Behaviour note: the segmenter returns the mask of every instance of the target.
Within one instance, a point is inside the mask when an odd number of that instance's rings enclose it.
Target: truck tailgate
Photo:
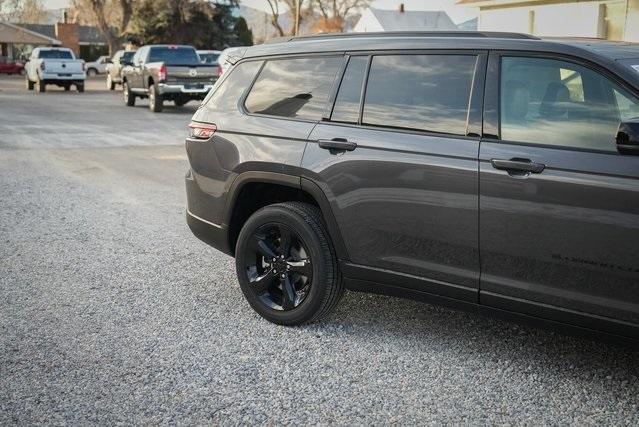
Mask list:
[[[211,82],[216,76],[216,66],[211,64],[211,65],[166,65],[167,73],[167,82],[192,83],[202,83]]]
[[[79,74],[83,72],[83,61],[79,60],[63,59],[45,59],[45,69],[47,73],[67,74]]]

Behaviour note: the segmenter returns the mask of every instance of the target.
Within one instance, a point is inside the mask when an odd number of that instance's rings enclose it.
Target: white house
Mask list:
[[[369,8],[362,13],[361,17],[353,29],[354,32],[371,32],[394,31],[453,31],[458,29],[446,12],[442,11],[406,11],[402,3],[398,10],[388,10]]]
[[[540,36],[557,36],[602,38],[612,40],[639,41],[639,0],[477,0],[458,0],[458,4],[475,7],[479,9],[478,29],[485,31],[507,31],[528,33]]]

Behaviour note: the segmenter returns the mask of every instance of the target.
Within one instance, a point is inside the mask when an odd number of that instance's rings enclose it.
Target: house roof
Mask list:
[[[62,43],[54,37],[34,31],[24,27],[6,22],[0,22],[0,42],[11,43],[20,43],[40,45],[59,45]]]
[[[82,44],[106,44],[107,40],[101,34],[96,27],[78,25],[79,33],[79,42]],[[56,38],[55,29],[55,25],[49,24],[17,24],[21,27],[29,30],[52,38]]]
[[[457,30],[456,26],[447,14],[443,11],[408,11],[400,12],[397,10],[386,10],[370,8],[370,11],[380,24],[384,31],[422,31],[445,30]]]
[[[474,6],[491,6],[508,5],[516,3],[531,3],[544,2],[548,3],[550,0],[457,0],[456,4]],[[565,2],[570,2],[570,0],[565,0]]]

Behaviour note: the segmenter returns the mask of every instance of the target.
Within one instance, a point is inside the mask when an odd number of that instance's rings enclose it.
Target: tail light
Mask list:
[[[208,124],[193,122],[191,122],[188,126],[190,130],[190,138],[196,139],[207,140],[213,136],[217,129],[216,125],[212,124]]]
[[[167,75],[167,70],[165,65],[163,64],[160,68],[158,74],[158,79],[163,82],[166,81]]]
[[[44,61],[40,63],[40,69],[43,71],[45,71],[46,68],[45,63]]]
[[[223,72],[223,70],[221,66],[218,66],[217,69],[217,76],[218,78],[222,76]]]

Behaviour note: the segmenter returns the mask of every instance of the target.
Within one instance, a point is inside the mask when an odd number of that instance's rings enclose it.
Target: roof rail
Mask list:
[[[540,38],[529,34],[509,32],[479,31],[392,31],[390,32],[361,32],[339,33],[323,33],[311,35],[280,37],[269,40],[266,44],[287,42],[292,41],[302,41],[318,39],[335,38],[355,38],[378,37],[445,37],[490,38],[525,39],[540,40]]]

